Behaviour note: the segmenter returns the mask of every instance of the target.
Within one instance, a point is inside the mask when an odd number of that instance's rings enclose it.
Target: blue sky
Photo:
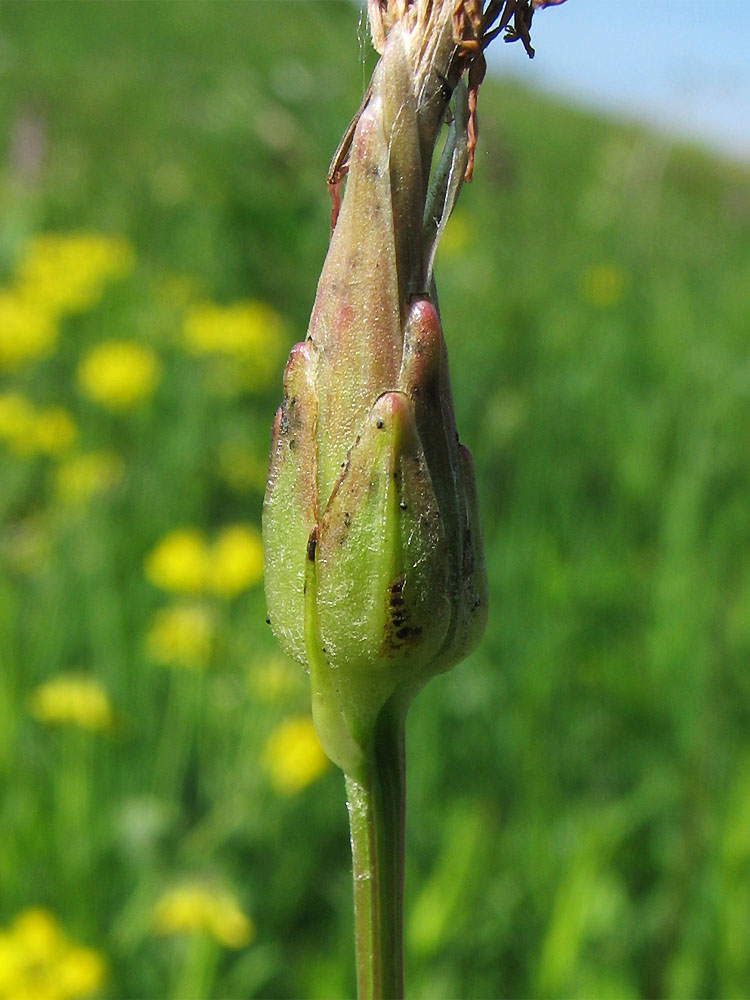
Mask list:
[[[669,133],[694,138],[750,163],[750,0],[570,0],[560,7],[550,7],[535,14],[532,36],[537,58],[529,61],[519,43],[504,45],[498,39],[489,50],[489,62],[493,71],[518,77],[535,86],[553,90],[580,103],[649,123]]]

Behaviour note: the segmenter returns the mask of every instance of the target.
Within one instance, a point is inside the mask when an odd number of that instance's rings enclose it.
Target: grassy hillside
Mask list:
[[[304,334],[328,237],[327,164],[373,63],[364,30],[349,2],[4,3],[0,4],[0,734],[0,999],[20,997],[24,975],[50,976],[22,995],[130,998],[346,997],[354,992],[347,829],[342,777],[320,759],[311,741],[306,678],[278,653],[265,621],[257,542],[269,427],[287,349]],[[407,990],[411,998],[747,996],[750,880],[750,367],[750,172],[645,132],[592,116],[494,79],[481,90],[481,140],[474,183],[464,191],[438,256],[437,277],[461,433],[477,462],[491,593],[488,633],[474,657],[427,688],[412,708],[408,727]]]

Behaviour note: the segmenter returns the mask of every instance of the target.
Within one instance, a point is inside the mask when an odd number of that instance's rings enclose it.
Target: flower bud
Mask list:
[[[399,698],[404,707],[427,678],[454,665],[474,647],[485,625],[487,597],[473,469],[469,452],[458,443],[445,348],[431,273],[434,243],[453,204],[465,164],[464,118],[458,106],[444,172],[428,185],[433,146],[446,108],[441,80],[451,54],[449,31],[428,62],[403,25],[396,24],[387,36],[368,99],[353,136],[346,192],[320,280],[306,341],[293,348],[284,375],[284,399],[275,417],[263,518],[266,595],[271,625],[284,650],[310,669],[314,719],[325,751],[346,773],[354,773],[370,749],[376,719],[386,703]]]

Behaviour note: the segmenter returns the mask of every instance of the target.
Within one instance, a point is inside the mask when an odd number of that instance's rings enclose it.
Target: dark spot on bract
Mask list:
[[[397,631],[396,634],[397,638],[403,641],[411,640],[415,640],[421,635],[422,629],[420,626],[404,626]]]
[[[389,643],[392,649],[396,650],[406,642],[415,641],[422,634],[422,626],[409,625],[409,609],[406,604],[403,594],[405,579],[402,573],[389,586],[389,620],[390,634]]]
[[[312,530],[309,537],[307,547],[307,559],[314,562],[317,544],[317,534],[318,530],[316,525]]]

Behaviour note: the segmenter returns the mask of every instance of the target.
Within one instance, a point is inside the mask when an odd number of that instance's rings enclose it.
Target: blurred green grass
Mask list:
[[[18,915],[35,906],[54,914],[71,940],[93,947],[108,963],[100,994],[109,997],[331,997],[353,995],[349,865],[343,782],[331,768],[295,793],[283,791],[263,749],[280,724],[308,713],[304,677],[277,658],[258,584],[228,595],[189,594],[211,621],[212,650],[205,670],[156,663],[147,636],[170,597],[143,570],[150,552],[175,529],[192,525],[210,545],[227,525],[258,526],[265,454],[285,350],[304,332],[326,246],[329,214],[324,178],[331,152],[359,99],[371,60],[358,14],[348,3],[3,3],[0,8],[0,277],[7,287],[36,233],[81,231],[125,239],[135,252],[135,269],[106,284],[101,301],[62,317],[57,351],[0,373],[1,394],[20,393],[38,408],[64,407],[78,430],[73,450],[25,455],[5,443],[0,458],[0,997],[16,995],[3,982]],[[477,463],[492,601],[488,633],[474,657],[428,687],[412,708],[408,728],[407,989],[411,997],[692,997],[750,995],[750,516],[750,312],[750,175],[747,169],[490,79],[481,94],[481,140],[475,183],[465,190],[439,255],[437,276],[461,432]],[[266,303],[284,324],[274,374],[251,386],[230,362],[185,351],[184,318],[202,301]],[[124,412],[113,412],[82,391],[78,365],[97,343],[126,339],[155,351],[162,374],[154,392]],[[161,936],[154,916],[159,900],[186,880],[229,895],[256,927],[249,945],[231,948],[214,932]],[[45,681],[81,672],[105,691],[114,716],[101,732],[44,721],[33,701]],[[71,504],[59,494],[59,469],[77,453],[117,456],[122,474]]]

